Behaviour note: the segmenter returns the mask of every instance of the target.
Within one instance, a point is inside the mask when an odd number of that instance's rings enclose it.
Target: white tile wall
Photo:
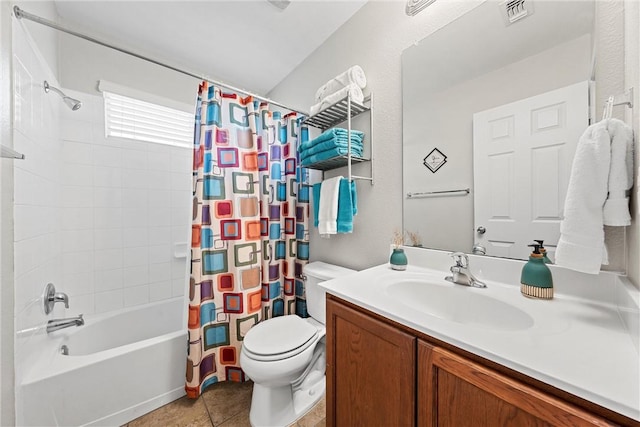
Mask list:
[[[53,314],[58,317],[105,312],[183,295],[188,285],[186,258],[174,258],[174,245],[190,240],[191,153],[189,149],[104,137],[103,105],[101,97],[63,89],[68,95],[83,101],[82,109],[74,112],[68,109],[57,95],[44,93],[42,84],[45,79],[53,86],[59,87],[56,79],[29,40],[21,26],[14,26],[14,144],[17,151],[25,153],[27,160],[14,162],[15,200],[15,324],[21,338],[16,347],[16,361],[33,346],[35,337],[43,337],[47,319],[42,308],[42,292],[47,282],[54,282],[58,291],[69,294],[70,307],[67,311],[58,303]]]
[[[70,281],[71,285],[67,291],[72,302],[78,297],[83,297],[83,304],[91,305],[85,311],[98,313],[183,295],[187,286],[187,258],[174,258],[173,248],[176,243],[186,242],[190,237],[191,152],[187,149],[104,137],[103,106],[101,97],[67,90],[68,95],[83,100],[82,115],[66,110],[62,111],[61,131],[65,153],[62,163],[64,169],[62,185],[63,191],[62,229],[70,241],[63,244],[63,282]],[[79,262],[86,262],[92,267],[83,273],[69,267],[68,253],[83,254]]]
[[[46,322],[42,301],[42,294],[47,282],[61,283],[64,268],[62,256],[62,234],[70,230],[63,231],[61,182],[68,177],[62,173],[61,162],[63,147],[60,138],[59,115],[62,104],[60,99],[45,95],[42,84],[45,79],[57,86],[56,78],[31,43],[22,26],[14,25],[12,29],[13,44],[14,136],[15,149],[25,154],[26,159],[14,162],[14,268],[15,297],[14,324],[17,331],[25,331],[15,345],[16,381],[19,382],[27,364],[21,363],[28,354],[27,344],[44,335],[43,327]],[[73,235],[69,241],[71,245],[82,245],[87,243]],[[62,315],[64,308],[56,307],[55,315]]]

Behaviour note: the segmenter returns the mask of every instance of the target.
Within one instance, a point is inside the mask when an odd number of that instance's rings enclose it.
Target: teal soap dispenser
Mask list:
[[[533,240],[538,243],[540,247],[540,252],[543,256],[543,257],[545,264],[552,264],[551,260],[548,258],[547,254],[547,250],[544,248],[543,243],[545,241],[541,240]]]
[[[521,293],[525,296],[532,298],[543,299],[553,299],[553,278],[550,270],[544,261],[544,256],[540,252],[540,244],[527,245],[535,249],[530,255],[529,260],[523,267],[521,275]]]

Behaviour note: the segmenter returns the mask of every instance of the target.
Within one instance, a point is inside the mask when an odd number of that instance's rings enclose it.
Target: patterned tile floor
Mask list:
[[[181,398],[130,422],[122,427],[147,427],[164,426],[180,427],[184,426],[203,427],[249,427],[249,413],[253,383],[249,382],[242,383],[224,382],[210,387],[195,401],[185,397]],[[302,418],[290,427],[324,427],[326,414],[325,397]]]

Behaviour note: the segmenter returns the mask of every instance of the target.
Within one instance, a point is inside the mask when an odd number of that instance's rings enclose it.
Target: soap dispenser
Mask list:
[[[543,254],[540,253],[540,244],[527,245],[534,248],[533,252],[530,255],[529,260],[523,267],[521,277],[521,293],[525,296],[540,299],[553,299],[553,281],[551,272],[545,263]]]
[[[540,247],[540,252],[543,256],[543,257],[545,264],[552,264],[551,260],[548,258],[546,249],[544,248],[543,244],[543,240],[533,240],[538,243]]]

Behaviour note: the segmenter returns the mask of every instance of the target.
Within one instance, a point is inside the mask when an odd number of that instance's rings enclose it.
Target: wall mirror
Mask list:
[[[530,251],[527,245],[534,239],[543,239],[551,256],[559,236],[559,227],[575,144],[589,122],[593,56],[594,1],[549,1],[527,2],[529,9],[523,18],[510,22],[502,4],[487,1],[404,51],[402,55],[403,83],[403,228],[420,236],[420,240],[407,243],[437,249],[481,253],[494,256],[525,259]]]

